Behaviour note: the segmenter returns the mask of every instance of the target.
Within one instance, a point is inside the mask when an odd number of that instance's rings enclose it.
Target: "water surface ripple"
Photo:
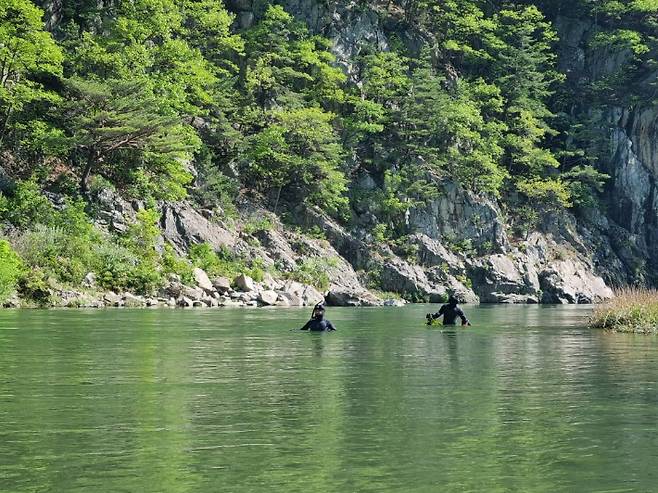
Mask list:
[[[658,492],[658,338],[612,334],[584,329],[589,307],[503,306],[466,307],[474,327],[454,330],[423,326],[424,313],[437,307],[415,305],[401,309],[328,309],[338,331],[324,335],[288,331],[306,321],[309,309],[202,310],[0,311],[0,491],[5,492],[437,492]]]

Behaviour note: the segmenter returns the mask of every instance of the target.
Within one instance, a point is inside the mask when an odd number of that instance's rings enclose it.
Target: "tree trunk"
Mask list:
[[[89,180],[91,172],[96,166],[99,161],[99,156],[98,152],[94,150],[90,150],[80,181],[80,191],[83,196],[86,196],[89,190]]]
[[[281,194],[282,189],[282,185],[280,185],[278,191],[277,196],[274,209],[274,213],[276,214],[277,209]]]

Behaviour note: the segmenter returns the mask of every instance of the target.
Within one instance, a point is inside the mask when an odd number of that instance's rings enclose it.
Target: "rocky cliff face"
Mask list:
[[[421,207],[412,208],[407,215],[408,249],[405,253],[377,243],[367,231],[356,227],[350,231],[315,209],[299,210],[293,214],[299,227],[320,229],[327,240],[313,239],[284,225],[276,216],[247,201],[239,204],[240,217],[233,225],[188,203],[160,204],[162,236],[182,254],[193,244],[204,242],[216,248],[226,247],[246,258],[262,258],[264,265],[291,272],[310,259],[332,259],[326,271],[331,284],[325,294],[330,304],[367,305],[382,303],[369,289],[374,288],[399,294],[410,300],[440,301],[453,292],[464,302],[545,303],[596,303],[612,296],[611,285],[635,282],[654,282],[658,277],[658,198],[655,187],[658,170],[658,107],[646,103],[628,107],[611,107],[600,114],[599,125],[609,128],[609,147],[605,170],[611,177],[607,191],[607,211],[589,211],[583,218],[569,215],[543,217],[537,231],[529,231],[522,239],[510,233],[510,223],[500,205],[490,197],[470,193],[451,181],[437,181],[438,197]],[[306,23],[311,30],[331,39],[337,62],[355,83],[359,83],[355,60],[367,49],[387,50],[391,42],[391,34],[417,52],[423,42],[422,33],[407,33],[378,11],[375,3],[339,2],[320,2],[316,0],[287,0],[284,8]],[[554,21],[560,35],[560,68],[572,81],[591,80],[614,73],[629,59],[630,51],[606,52],[588,50],[585,41],[592,24],[576,19],[560,18]],[[113,196],[100,197],[99,225],[120,231],[133,217],[140,204],[128,204]],[[230,0],[227,5],[236,13],[238,27],[249,27],[259,14],[259,3],[251,0]],[[241,227],[254,217],[270,217],[270,227],[254,231]],[[376,177],[365,176],[353,186],[376,187]],[[648,83],[657,76],[647,74]]]
[[[604,155],[602,170],[611,176],[605,194],[606,211],[588,222],[581,221],[585,227],[600,234],[602,243],[596,250],[598,256],[615,257],[612,279],[620,283],[637,283],[655,285],[658,280],[658,205],[656,182],[658,175],[658,106],[653,98],[640,99],[636,102],[627,106],[609,105],[593,118],[592,124],[606,130],[608,147]],[[624,70],[632,55],[630,49],[588,49],[586,41],[592,23],[583,20],[561,17],[554,21],[560,35],[560,67],[575,84],[596,81]],[[652,86],[658,78],[658,71],[647,68],[638,83],[640,92],[654,93]]]
[[[349,233],[331,228],[330,240],[355,269],[374,269],[380,272],[380,285],[385,289],[427,298],[439,298],[448,291],[457,292],[464,301],[572,303],[597,302],[612,295],[609,284],[629,282],[638,269],[637,264],[650,244],[645,213],[648,201],[655,201],[651,181],[644,166],[634,162],[653,156],[655,166],[656,152],[645,150],[642,157],[629,158],[633,142],[644,141],[649,133],[656,131],[655,119],[646,114],[636,123],[619,125],[619,150],[611,150],[611,156],[627,152],[611,159],[614,179],[611,203],[622,205],[628,200],[636,218],[634,228],[626,228],[630,233],[642,236],[625,249],[621,246],[625,224],[615,220],[616,212],[610,211],[611,219],[602,214],[590,220],[577,220],[573,217],[544,219],[542,231],[531,234],[525,240],[512,242],[508,234],[508,222],[495,200],[466,192],[453,182],[436,183],[441,191],[439,197],[422,208],[412,209],[407,219],[412,241],[419,251],[413,258],[401,258],[388,251],[374,251],[358,241],[359,231]],[[305,22],[313,30],[333,40],[338,61],[352,77],[353,60],[368,45],[386,50],[391,33],[411,47],[418,47],[422,42],[419,36],[396,30],[396,26],[387,25],[375,8],[343,2],[324,3],[313,0],[293,0],[285,2],[286,9]],[[563,37],[562,68],[575,74],[590,71],[590,77],[611,72],[628,57],[628,53],[601,54],[589,58],[583,45],[583,38],[591,25],[564,18],[560,24]],[[456,246],[467,244],[473,249],[465,252],[451,252]],[[250,4],[242,3],[240,9],[246,12]],[[639,182],[624,184],[624,179]],[[617,215],[626,217],[626,213],[620,210]]]
[[[657,108],[613,108],[605,117],[614,124],[608,171],[611,175],[609,211],[577,219],[573,216],[543,218],[542,227],[520,239],[511,237],[507,219],[494,199],[466,192],[453,182],[436,182],[440,195],[425,206],[410,210],[407,219],[411,252],[403,255],[373,241],[367,232],[356,228],[351,232],[316,210],[301,210],[294,214],[300,225],[322,229],[327,241],[309,239],[292,232],[274,217],[272,229],[249,233],[231,228],[185,204],[163,204],[161,223],[164,237],[183,253],[192,243],[207,242],[215,247],[226,246],[244,255],[261,257],[266,264],[292,270],[307,258],[337,258],[329,273],[331,284],[326,298],[332,303],[353,305],[376,304],[377,300],[366,288],[376,285],[379,289],[398,293],[412,300],[440,301],[453,292],[465,302],[546,303],[596,303],[612,296],[610,285],[636,281],[658,258],[655,239],[658,209],[654,180],[658,167]],[[413,49],[422,44],[422,35],[396,31],[372,5],[342,2],[319,2],[315,0],[290,0],[285,2],[285,9],[307,24],[311,30],[331,39],[337,62],[357,84],[354,59],[367,48],[388,49],[391,32]],[[572,77],[595,77],[613,72],[628,57],[628,53],[591,54],[585,49],[583,39],[591,25],[572,19],[560,19],[557,24],[562,36],[561,68]],[[258,13],[258,4],[249,0],[230,0],[227,5],[236,13],[239,27],[250,27]],[[270,214],[251,204],[241,204],[242,216]],[[371,185],[377,181],[366,176],[361,182]]]

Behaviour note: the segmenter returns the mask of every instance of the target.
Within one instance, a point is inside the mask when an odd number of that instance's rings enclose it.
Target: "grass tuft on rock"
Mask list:
[[[616,292],[614,298],[596,308],[590,320],[590,327],[599,328],[619,332],[647,334],[658,334],[658,289],[625,288]]]

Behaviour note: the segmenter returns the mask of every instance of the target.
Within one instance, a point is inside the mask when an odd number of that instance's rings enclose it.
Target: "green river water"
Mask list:
[[[446,331],[423,326],[424,314],[435,306],[416,305],[403,308],[329,309],[327,314],[339,331],[325,334],[288,331],[306,321],[311,309],[134,310],[0,311],[0,492],[595,492],[658,491],[658,338],[613,334],[585,329],[589,307],[501,306],[465,307],[474,327]]]

